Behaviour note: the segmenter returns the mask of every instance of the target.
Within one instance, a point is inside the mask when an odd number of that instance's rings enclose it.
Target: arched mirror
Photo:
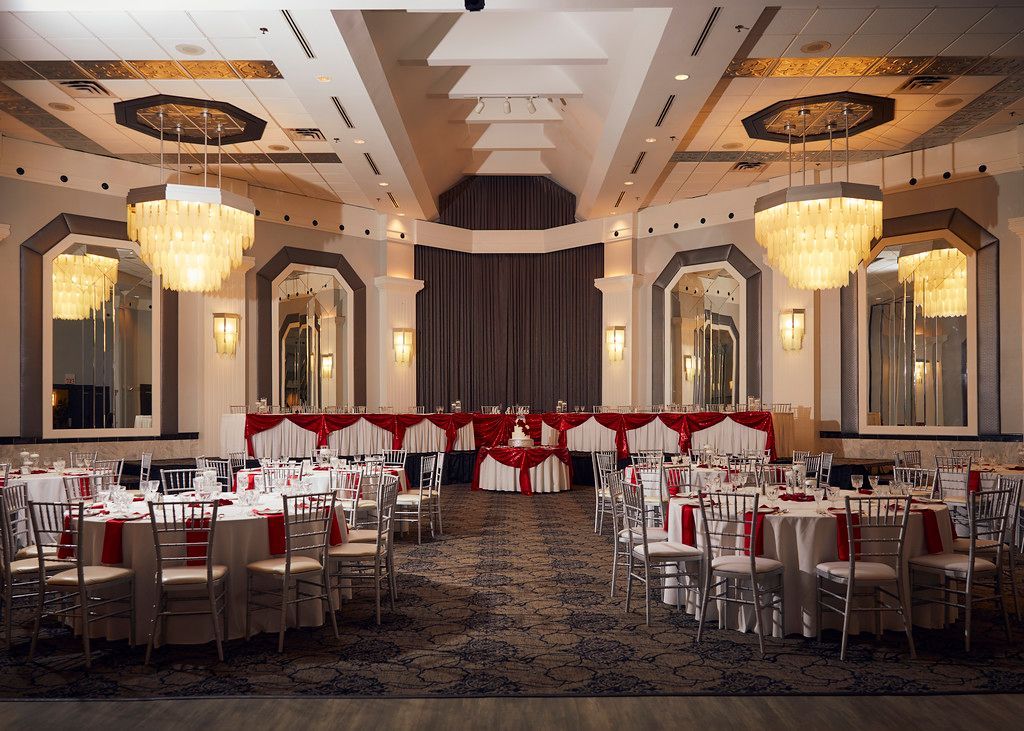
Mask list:
[[[44,258],[43,296],[44,430],[49,437],[84,437],[105,434],[157,434],[160,349],[160,289],[150,269],[139,257],[137,246],[131,242],[83,236],[69,238],[49,251]]]
[[[860,270],[859,307],[860,366],[862,387],[860,391],[862,431],[924,430],[919,433],[974,433],[977,421],[977,363],[976,251],[951,233],[929,232],[896,237],[883,237]]]
[[[352,404],[352,334],[347,315],[352,305],[352,292],[334,270],[297,265],[289,267],[274,280],[273,320],[275,324],[274,357],[275,403],[286,408],[331,409]]]

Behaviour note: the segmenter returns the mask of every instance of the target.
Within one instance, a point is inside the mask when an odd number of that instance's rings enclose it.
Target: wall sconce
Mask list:
[[[692,355],[683,355],[683,370],[685,381],[692,381],[694,378],[696,370],[696,358]]]
[[[334,357],[333,353],[325,353],[321,355],[321,375],[323,379],[329,379],[333,378],[334,370]]]
[[[927,365],[925,360],[915,360],[914,373],[914,381],[917,383],[924,383],[927,371]]]
[[[413,330],[406,328],[394,328],[393,333],[394,359],[397,365],[409,365],[412,359],[413,345]]]
[[[781,341],[785,351],[801,351],[805,332],[805,310],[801,309],[781,310],[779,324]]]
[[[234,356],[237,348],[240,328],[240,315],[232,313],[214,313],[213,318],[214,337],[218,354]]]
[[[614,326],[607,328],[606,333],[609,362],[619,362],[623,360],[625,347],[625,326]]]

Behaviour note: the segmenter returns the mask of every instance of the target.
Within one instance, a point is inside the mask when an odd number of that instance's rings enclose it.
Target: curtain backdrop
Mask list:
[[[466,176],[451,188],[439,195],[439,223],[463,228],[485,230],[521,230],[544,229],[575,223],[576,196],[544,176]]]
[[[534,410],[553,410],[558,399],[566,400],[570,407],[595,405],[601,401],[602,298],[593,281],[604,275],[603,245],[599,244],[545,254],[471,254],[422,246],[415,246],[415,277],[426,284],[417,295],[416,359],[418,403],[429,409],[448,405],[460,398],[466,411],[486,405],[528,405]]]

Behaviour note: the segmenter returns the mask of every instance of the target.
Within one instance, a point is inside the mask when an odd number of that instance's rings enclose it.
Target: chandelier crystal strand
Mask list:
[[[956,248],[944,248],[903,256],[898,259],[897,270],[898,280],[902,283],[913,282],[913,298],[916,306],[920,307],[922,316],[933,318],[966,316],[968,300],[967,273],[967,257]]]
[[[92,254],[61,254],[54,259],[52,271],[52,306],[54,319],[67,320],[86,320],[96,311],[101,309],[106,301],[112,297],[118,274],[118,259]]]

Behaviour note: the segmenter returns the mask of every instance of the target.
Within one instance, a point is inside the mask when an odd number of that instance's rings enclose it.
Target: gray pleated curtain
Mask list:
[[[471,254],[422,246],[415,247],[415,276],[426,284],[417,296],[416,356],[418,403],[429,409],[448,405],[460,398],[465,410],[496,404],[525,404],[536,410],[552,410],[560,398],[571,406],[599,404],[601,395],[602,299],[593,281],[603,276],[603,245],[599,244],[546,254]]]

